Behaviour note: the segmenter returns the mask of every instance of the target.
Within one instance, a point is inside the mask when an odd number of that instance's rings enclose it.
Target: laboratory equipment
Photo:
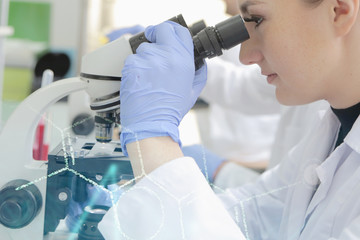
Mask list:
[[[60,144],[49,154],[48,159],[49,159],[47,172],[48,176],[56,172],[62,172],[47,179],[46,200],[45,210],[44,233],[54,232],[58,226],[59,222],[67,216],[71,199],[80,205],[84,205],[90,197],[87,191],[87,184],[96,184],[105,188],[110,185],[133,179],[132,169],[128,158],[123,155],[120,143],[112,142],[105,144],[92,142],[85,138],[79,138],[69,137],[65,139],[64,143]],[[79,223],[78,232],[82,230],[86,232],[82,225],[88,220],[87,217],[79,218]],[[84,207],[88,209],[100,209],[107,210],[109,206],[95,206],[95,204]],[[85,214],[89,214],[94,217],[96,211],[84,210]],[[93,227],[97,223],[92,219]],[[72,169],[68,171],[63,171],[67,168]]]
[[[38,125],[36,129],[34,144],[33,149],[33,158],[36,160],[47,160],[48,153],[49,147],[49,140],[50,132],[49,127],[46,122],[49,117],[48,113],[44,113],[40,120]],[[51,69],[47,69],[42,73],[41,87],[44,87],[52,83],[54,78],[54,73]]]
[[[90,108],[90,99],[88,94],[84,91],[78,91],[78,92],[70,94],[67,99],[68,111],[69,122],[71,125],[72,135],[85,137],[94,138],[94,130],[95,126],[94,119],[95,114]]]
[[[94,133],[95,126],[94,119],[94,112],[90,108],[90,100],[88,94],[84,91],[79,91],[68,96],[67,100],[69,107],[69,119],[72,126],[72,131],[75,136],[82,136],[93,137]],[[144,26],[136,25],[132,27],[123,28],[115,30],[107,36],[110,42],[115,40],[126,34],[131,34],[133,35],[138,33],[144,31]],[[198,33],[202,30],[206,28],[206,24],[204,20],[200,20],[189,26],[189,30],[192,35],[196,35]]]
[[[125,61],[126,56],[136,52],[137,47],[144,42],[148,42],[143,32],[129,38],[125,36],[108,44],[106,48],[101,48],[86,55],[83,59],[87,64],[82,64],[81,77],[90,81],[106,80],[114,85],[114,89],[119,89],[117,82],[121,81],[121,73],[122,67],[116,63]],[[211,58],[222,54],[222,49],[229,49],[250,38],[240,15],[236,15],[212,27],[206,27],[193,36],[195,65],[198,70],[204,63],[204,58]],[[112,130],[116,122],[119,123],[120,101],[119,92],[111,91],[106,95],[96,96],[98,93],[90,93],[90,96],[95,96],[92,100],[91,107],[97,114],[95,117],[95,132],[96,140],[102,142],[110,142],[113,134]],[[184,27],[188,27],[181,14],[169,20],[179,23]],[[114,52],[124,53],[114,56]],[[106,60],[102,62],[100,59]]]
[[[82,226],[79,232],[79,240],[102,240],[105,238],[101,238],[101,234],[98,228],[98,224],[106,213],[109,208],[104,206],[94,206],[94,208],[86,207],[85,209],[85,213],[89,215],[88,216],[86,220],[82,225]]]
[[[84,56],[82,62],[80,77],[71,78],[57,81],[34,92],[19,105],[8,120],[0,136],[0,162],[2,166],[0,170],[0,235],[2,240],[19,239],[43,239],[44,234],[54,231],[59,221],[66,216],[70,198],[81,202],[87,197],[84,185],[88,183],[104,187],[108,184],[116,182],[125,176],[132,176],[130,161],[123,155],[121,146],[117,143],[112,141],[112,128],[119,123],[120,102],[119,93],[122,69],[127,56],[133,53],[141,42],[147,41],[144,36],[136,35],[131,38],[124,36]],[[47,108],[60,99],[74,92],[84,90],[90,95],[91,109],[96,112],[95,120],[96,124],[96,143],[90,139],[78,140],[64,136],[62,143],[48,156],[48,162],[34,160],[32,156],[32,145],[37,124]],[[221,54],[221,49],[227,49],[248,39],[248,35],[241,16],[235,16],[213,27],[206,27],[193,37],[195,50],[195,61],[197,66],[201,65],[205,57],[213,57]],[[179,15],[171,20],[179,23],[187,27],[183,17]],[[110,179],[104,177],[111,171],[115,172]],[[99,143],[105,143],[96,148]]]
[[[194,48],[195,66],[198,70],[204,63],[204,59],[222,55],[222,50],[225,49],[226,50],[231,48],[248,39],[249,37],[248,33],[245,27],[243,20],[240,15],[236,15],[225,20],[215,25],[214,27],[210,26],[203,28],[203,22],[199,22],[190,27],[190,33],[196,32],[196,34],[193,38]],[[143,42],[147,41],[143,32],[131,37],[129,41],[131,45],[132,51],[135,52],[137,47]],[[170,20],[178,23],[187,28],[187,26],[184,20],[181,15],[171,19]],[[199,32],[199,26],[201,30]]]

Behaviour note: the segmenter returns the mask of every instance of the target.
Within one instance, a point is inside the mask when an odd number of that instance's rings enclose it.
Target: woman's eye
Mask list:
[[[255,28],[256,28],[261,24],[264,19],[262,17],[256,16],[252,16],[249,18],[244,18],[244,21],[247,22],[254,22],[256,23]]]

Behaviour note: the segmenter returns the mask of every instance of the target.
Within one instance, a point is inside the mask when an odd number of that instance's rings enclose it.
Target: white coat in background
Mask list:
[[[282,106],[279,124],[271,150],[270,160],[267,169],[273,168],[284,159],[284,158],[291,150],[306,134],[308,132],[312,131],[314,125],[318,124],[318,116],[323,114],[329,106],[328,102],[323,100],[304,105],[287,107],[288,106]],[[228,163],[222,167],[214,181],[214,186],[216,191],[232,187],[237,187],[249,182],[255,181],[260,175],[259,173],[233,163]]]
[[[176,159],[160,167],[143,179],[133,188],[121,197],[119,201],[108,213],[100,224],[100,229],[106,239],[205,239],[209,240],[222,239],[245,239],[260,240],[290,240],[294,239],[303,240],[315,239],[320,240],[352,240],[359,239],[360,219],[360,117],[342,143],[333,151],[340,124],[330,108],[318,123],[287,156],[279,165],[268,171],[255,183],[234,189],[230,189],[218,196],[213,193],[194,161],[187,157]],[[219,196],[223,204],[219,204]],[[320,114],[316,117],[321,118]]]
[[[239,57],[240,45],[228,50],[226,50],[222,56],[207,60],[208,68],[207,84],[199,97],[209,103],[208,112],[208,129],[202,129],[203,135],[202,141],[207,148],[216,154],[227,159],[231,159],[246,162],[269,161],[271,147],[273,143],[276,130],[278,125],[280,104],[274,99],[264,104],[268,97],[275,99],[275,88],[266,83],[264,76],[261,76],[260,71],[257,67],[242,65],[239,61]],[[235,109],[229,102],[240,101],[241,110],[237,105]],[[253,88],[253,81],[258,82],[262,88],[261,90]],[[260,103],[253,103],[250,99],[254,99],[253,94],[258,96]],[[204,128],[207,124],[200,122],[199,126]],[[271,110],[266,110],[263,108],[271,108]]]

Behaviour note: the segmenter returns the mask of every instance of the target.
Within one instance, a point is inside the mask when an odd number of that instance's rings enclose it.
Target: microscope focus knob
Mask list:
[[[77,135],[86,136],[88,135],[94,130],[95,126],[94,117],[89,114],[85,113],[83,113],[78,115],[73,119],[72,124],[72,128],[73,132]]]
[[[9,228],[21,228],[27,225],[35,218],[42,206],[42,199],[41,194],[38,188],[33,184],[19,190],[16,189],[30,182],[18,179],[8,182],[0,191],[0,223]]]

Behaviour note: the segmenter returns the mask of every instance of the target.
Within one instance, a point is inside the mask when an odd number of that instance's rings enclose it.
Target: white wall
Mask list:
[[[225,8],[222,0],[130,0],[118,0],[115,10],[116,14],[115,23],[118,26],[129,26],[133,24],[139,23],[145,26],[156,24],[179,14],[183,14],[185,20],[189,25],[194,22],[204,19],[208,25],[212,25],[224,19],[224,14]]]
[[[225,7],[222,0],[130,0],[87,0],[89,8],[87,12],[87,35],[86,52],[91,51],[101,46],[100,37],[116,28],[127,27],[139,24],[145,27],[149,25],[157,24],[162,22],[179,14],[182,14],[187,24],[190,25],[195,22],[203,19],[209,27],[225,19],[226,17],[224,13]]]

